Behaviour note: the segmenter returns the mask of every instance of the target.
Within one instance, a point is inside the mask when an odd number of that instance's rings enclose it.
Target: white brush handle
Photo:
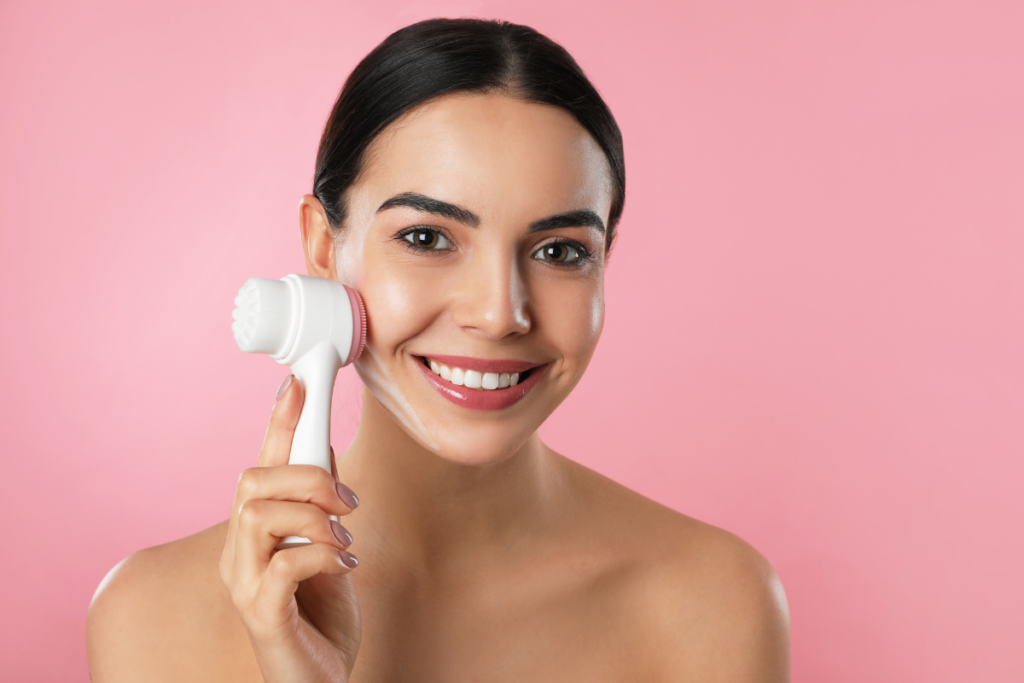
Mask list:
[[[328,472],[332,472],[330,449],[330,423],[332,396],[337,372],[341,368],[339,356],[329,341],[325,340],[311,349],[291,366],[292,373],[304,388],[304,404],[294,433],[288,464],[302,464],[319,466]],[[277,550],[311,543],[308,538],[296,536],[287,536],[277,546]]]
[[[232,331],[240,349],[251,353],[269,353],[277,362],[290,366],[295,377],[304,386],[305,398],[290,450],[289,464],[313,464],[331,473],[330,438],[331,399],[337,372],[343,365],[354,361],[362,351],[366,336],[365,307],[359,294],[334,280],[292,274],[279,281],[251,278],[244,283],[235,300]],[[306,537],[288,536],[277,545],[278,549],[311,543]]]

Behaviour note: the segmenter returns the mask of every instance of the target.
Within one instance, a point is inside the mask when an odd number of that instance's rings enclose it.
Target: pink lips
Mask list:
[[[482,372],[522,372],[526,370],[533,370],[527,378],[516,385],[504,389],[486,390],[472,389],[454,384],[435,374],[420,361],[416,362],[430,384],[451,402],[467,408],[481,410],[498,410],[506,408],[518,402],[537,384],[548,368],[547,364],[539,366],[527,362],[508,360],[488,360],[454,356],[430,356],[431,359],[449,366]]]

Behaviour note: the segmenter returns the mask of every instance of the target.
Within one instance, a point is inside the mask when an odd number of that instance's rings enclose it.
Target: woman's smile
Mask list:
[[[514,360],[491,360],[460,356],[438,356],[414,356],[426,381],[445,398],[457,405],[476,410],[500,410],[511,406],[525,397],[543,377],[550,364],[546,363],[541,364]]]

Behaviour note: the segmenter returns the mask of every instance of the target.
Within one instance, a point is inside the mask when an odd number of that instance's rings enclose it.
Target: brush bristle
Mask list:
[[[367,319],[365,305],[361,295],[357,291],[346,286],[345,288],[349,296],[353,314],[353,337],[349,357],[346,364],[356,361],[361,355],[365,347],[367,326]]]
[[[251,278],[244,283],[235,299],[235,308],[232,314],[233,319],[232,330],[236,342],[242,351],[257,353],[277,353],[288,337],[292,318],[290,297],[287,285],[281,281]]]

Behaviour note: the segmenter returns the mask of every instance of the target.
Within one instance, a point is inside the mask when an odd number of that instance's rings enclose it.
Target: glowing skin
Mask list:
[[[299,207],[308,274],[336,278],[361,290],[369,316],[367,348],[356,367],[366,386],[359,427],[349,447],[334,460],[339,485],[320,468],[286,465],[303,398],[301,383],[289,382],[277,397],[257,466],[241,475],[228,521],[186,539],[138,553],[115,569],[96,595],[88,623],[92,680],[439,681],[484,680],[576,681],[788,681],[788,615],[782,590],[768,563],[739,539],[654,503],[544,447],[535,430],[577,383],[591,358],[603,321],[604,234],[594,224],[606,223],[612,195],[607,161],[590,136],[563,110],[495,95],[451,95],[419,107],[384,131],[370,148],[362,175],[347,194],[348,214],[340,235],[331,228],[317,199],[307,195]],[[309,546],[274,551],[277,539],[290,534],[312,539]],[[407,192],[449,203],[448,217],[435,215],[440,206],[408,201]],[[626,459],[633,445],[612,446]]]
[[[591,357],[603,324],[604,235],[601,228],[585,225],[530,232],[531,223],[568,212],[588,209],[606,223],[612,197],[609,164],[593,138],[564,110],[499,96],[461,95],[447,96],[413,110],[382,133],[367,152],[362,175],[348,193],[348,216],[336,242],[335,271],[339,280],[361,291],[370,317],[367,353],[355,365],[367,388],[409,435],[427,449],[457,463],[499,462],[518,450],[578,382]],[[445,399],[416,366],[434,355],[516,360],[547,366],[537,385],[518,403],[498,411],[468,410]],[[387,200],[410,192],[458,206],[480,218],[476,226],[407,206],[379,209]],[[572,250],[569,266],[537,257],[538,251],[561,239],[583,246]],[[400,233],[419,227],[436,231],[435,249],[414,251]]]

